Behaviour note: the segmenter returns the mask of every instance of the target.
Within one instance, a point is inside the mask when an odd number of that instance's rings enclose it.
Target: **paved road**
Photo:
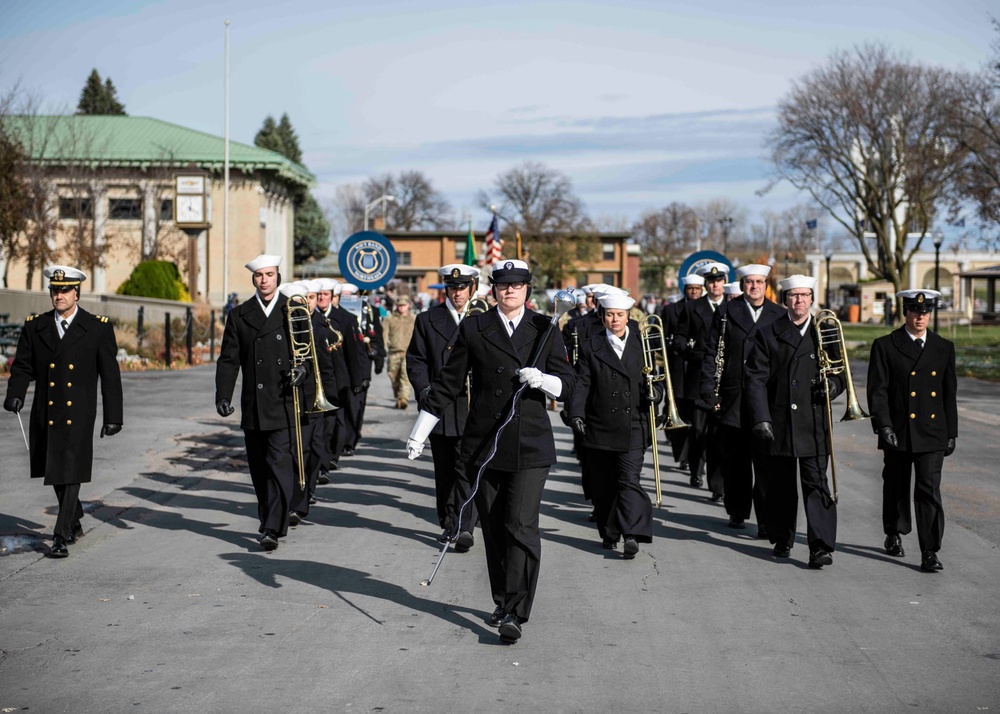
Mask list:
[[[974,712],[1000,709],[1000,531],[1000,487],[996,482],[999,388],[962,380],[962,432],[957,453],[946,462],[944,493],[948,517],[941,574],[921,573],[915,535],[906,538],[907,559],[892,559],[881,553],[879,459],[867,421],[836,426],[841,501],[839,547],[833,567],[811,572],[801,536],[789,562],[774,562],[767,545],[725,527],[725,515],[671,467],[664,470],[664,507],[656,513],[655,540],[631,563],[602,550],[579,490],[569,431],[556,423],[561,463],[551,474],[543,502],[544,554],[536,607],[520,644],[505,647],[481,621],[491,610],[481,542],[468,555],[449,554],[431,588],[421,587],[436,559],[431,460],[406,461],[401,451],[414,411],[395,411],[385,377],[375,380],[363,445],[332,484],[321,488],[321,503],[274,554],[262,554],[256,543],[255,509],[236,419],[219,419],[212,408],[213,370],[202,368],[182,372],[125,375],[127,429],[98,443],[95,483],[84,487],[87,534],[63,562],[43,558],[54,519],[52,492],[26,477],[27,460],[15,418],[0,413],[0,693],[0,710],[42,712],[245,712],[249,711],[458,712],[497,711],[738,712]]]

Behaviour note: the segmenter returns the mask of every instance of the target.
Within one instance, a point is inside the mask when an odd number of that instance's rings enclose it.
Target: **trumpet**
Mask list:
[[[646,378],[647,395],[650,401],[649,415],[652,444],[656,506],[660,506],[662,502],[661,484],[656,429],[657,431],[654,382],[664,381],[667,400],[665,430],[687,427],[677,411],[669,370],[663,326],[659,316],[653,314],[645,315],[640,325],[640,336],[643,354],[643,373]],[[663,371],[657,372],[657,355],[663,360]],[[659,345],[654,344],[654,340],[659,340]]]
[[[817,357],[819,368],[819,377],[824,392],[828,425],[827,438],[830,455],[832,499],[836,505],[838,497],[832,426],[832,410],[828,377],[839,374],[844,374],[847,397],[847,410],[840,421],[850,421],[868,419],[869,415],[865,413],[858,400],[847,356],[847,348],[844,340],[842,324],[832,310],[824,309],[814,315],[814,327],[817,338]],[[837,349],[837,354],[831,354],[831,349],[835,345]]]
[[[294,295],[287,300],[286,317],[291,353],[291,362],[293,367],[300,367],[311,359],[316,388],[316,393],[313,405],[306,413],[318,413],[332,410],[337,408],[327,400],[319,376],[320,372],[312,327],[311,312],[303,296]],[[301,423],[300,416],[303,412],[299,394],[299,387],[292,386],[294,421],[299,487],[305,489],[305,477]]]

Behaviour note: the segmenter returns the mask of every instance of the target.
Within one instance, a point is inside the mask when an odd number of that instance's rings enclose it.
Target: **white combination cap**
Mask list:
[[[443,266],[437,270],[439,277],[444,278],[446,283],[463,284],[467,284],[478,278],[480,274],[480,268],[456,263]]]
[[[707,279],[716,279],[720,278],[724,279],[728,277],[729,269],[725,264],[718,262],[710,262],[697,269],[697,274]]]
[[[282,259],[281,256],[262,254],[253,259],[244,266],[253,273],[264,268],[271,267],[280,267]]]
[[[53,265],[43,269],[43,277],[49,280],[50,286],[62,287],[71,286],[77,286],[86,279],[86,274],[78,269],[69,266]]]
[[[736,275],[739,280],[749,275],[756,275],[764,277],[768,276],[771,270],[770,266],[759,264],[751,264],[740,267],[736,271]]]

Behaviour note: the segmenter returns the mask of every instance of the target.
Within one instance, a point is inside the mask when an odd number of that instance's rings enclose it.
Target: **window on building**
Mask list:
[[[617,287],[616,283],[617,273],[604,273],[602,276],[602,282],[607,285]]]
[[[412,263],[412,253],[408,251],[404,252],[397,252],[397,266],[410,266]]]
[[[108,216],[109,220],[139,220],[142,216],[142,203],[140,199],[128,198],[110,198]]]
[[[171,221],[174,219],[173,210],[173,199],[165,199],[160,202],[159,221]]]
[[[74,220],[93,219],[93,206],[91,198],[59,198],[59,218],[62,219]]]
[[[606,242],[602,244],[602,260],[614,260],[615,256],[615,244],[610,242]]]
[[[418,291],[418,282],[419,278],[416,276],[405,276],[400,279],[400,286],[397,291],[403,294],[407,294],[414,297]]]
[[[584,273],[580,273],[577,277],[576,287],[581,287],[585,285],[589,284],[588,274]]]
[[[455,241],[455,262],[460,263],[465,263],[465,252],[466,246],[465,242],[459,242]]]

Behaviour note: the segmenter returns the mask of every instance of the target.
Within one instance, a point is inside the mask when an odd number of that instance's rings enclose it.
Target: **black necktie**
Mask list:
[[[509,326],[511,335],[512,335],[515,329],[515,327],[513,321],[508,321]]]
[[[914,341],[918,347],[922,349],[923,345],[923,340],[922,338],[918,338]]]
[[[65,336],[65,334],[68,329],[69,324],[67,320],[63,320],[61,321],[61,325],[63,332],[63,336]]]

